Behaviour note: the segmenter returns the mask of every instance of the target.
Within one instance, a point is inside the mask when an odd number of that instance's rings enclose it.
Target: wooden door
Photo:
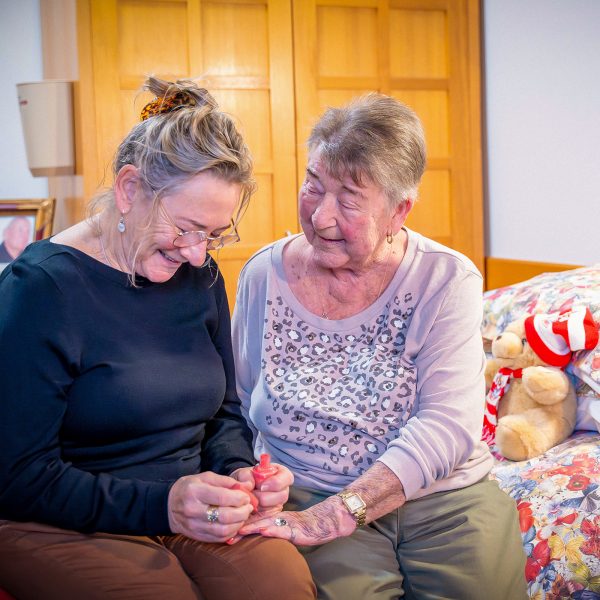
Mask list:
[[[136,119],[147,97],[136,93],[147,73],[167,78],[190,77],[205,83],[226,110],[236,117],[254,155],[259,189],[241,226],[242,243],[221,253],[218,259],[226,279],[229,296],[232,301],[240,268],[255,250],[290,231],[297,231],[296,202],[298,183],[303,178],[306,156],[304,143],[312,123],[326,106],[343,104],[353,96],[373,89],[390,94],[412,106],[423,119],[428,142],[428,164],[418,200],[407,225],[466,254],[483,270],[483,248],[479,73],[479,0],[77,0],[79,61],[78,172],[83,173],[85,195],[88,199],[100,183],[110,184],[110,161],[117,144]]]
[[[303,142],[316,118],[328,106],[339,106],[354,96],[371,91],[378,91],[395,97],[412,107],[423,120],[428,146],[428,161],[418,200],[407,222],[408,226],[469,256],[483,272],[483,208],[481,176],[479,9],[478,0],[293,0],[295,82],[298,147],[298,178],[303,180],[307,154]]]
[[[100,182],[110,183],[110,162],[119,142],[139,117],[140,110],[150,97],[137,91],[148,73],[164,78],[192,78],[207,87],[214,95],[222,108],[235,117],[254,157],[258,188],[240,228],[241,242],[234,247],[222,250],[218,257],[232,305],[239,271],[250,256],[262,246],[296,228],[296,156],[294,123],[291,6],[290,1],[268,0],[78,0],[78,14],[82,119],[82,137],[85,141],[82,157],[86,196],[91,196]]]

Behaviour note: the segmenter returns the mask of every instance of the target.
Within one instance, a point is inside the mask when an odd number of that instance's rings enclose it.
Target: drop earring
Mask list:
[[[124,213],[123,215],[122,213],[118,223],[117,228],[119,232],[119,233],[123,234],[125,232],[126,228],[124,217]]]
[[[394,237],[390,230],[388,231],[386,235],[386,240],[388,244],[392,244],[393,243]]]

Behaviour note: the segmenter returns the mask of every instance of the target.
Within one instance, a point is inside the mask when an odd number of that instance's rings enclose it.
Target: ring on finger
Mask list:
[[[287,525],[288,523],[286,519],[281,517],[278,517],[274,519],[274,524],[277,526],[281,527]]]
[[[207,519],[208,522],[212,524],[220,522],[219,521],[219,507],[214,505],[209,505],[206,511]]]
[[[292,524],[288,524],[288,525],[290,529],[291,534],[290,535],[289,541],[293,543],[295,539],[295,532],[291,525]]]

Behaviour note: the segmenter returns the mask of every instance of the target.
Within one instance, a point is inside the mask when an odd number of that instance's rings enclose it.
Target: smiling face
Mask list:
[[[179,232],[202,230],[212,237],[218,236],[229,228],[235,210],[240,200],[241,188],[239,184],[227,182],[208,172],[201,172],[160,200],[164,210],[159,210],[149,229],[144,231],[143,225],[147,220],[152,200],[139,198],[131,204],[131,209],[126,216],[127,231],[141,230],[130,243],[134,244],[139,243],[138,258],[136,264],[136,273],[155,283],[165,282],[171,278],[183,263],[188,262],[194,266],[201,266],[206,260],[207,245],[206,241],[187,247],[176,247],[173,243]]]
[[[299,194],[299,210],[301,225],[308,241],[313,249],[315,262],[322,267],[332,269],[338,268],[363,269],[376,260],[384,251],[387,232],[397,233],[404,222],[410,208],[402,205],[395,210],[391,209],[385,193],[373,183],[366,180],[361,188],[347,175],[339,179],[330,176],[321,160],[319,150],[310,152],[306,177]]]

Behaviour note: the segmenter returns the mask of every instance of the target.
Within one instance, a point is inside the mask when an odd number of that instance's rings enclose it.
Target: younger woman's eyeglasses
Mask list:
[[[161,201],[160,207],[163,214],[172,226],[179,230],[176,237],[173,241],[174,246],[180,248],[187,248],[205,242],[207,243],[207,250],[218,250],[224,247],[237,243],[240,239],[235,222],[232,220],[227,231],[215,237],[207,235],[209,234],[203,230],[183,231],[176,225]]]
[[[241,239],[232,221],[229,232],[213,237],[209,236],[206,232],[201,230],[191,231],[179,231],[176,238],[172,241],[174,246],[180,248],[184,248],[196,245],[206,241],[208,250],[218,250],[226,246],[234,244]]]

